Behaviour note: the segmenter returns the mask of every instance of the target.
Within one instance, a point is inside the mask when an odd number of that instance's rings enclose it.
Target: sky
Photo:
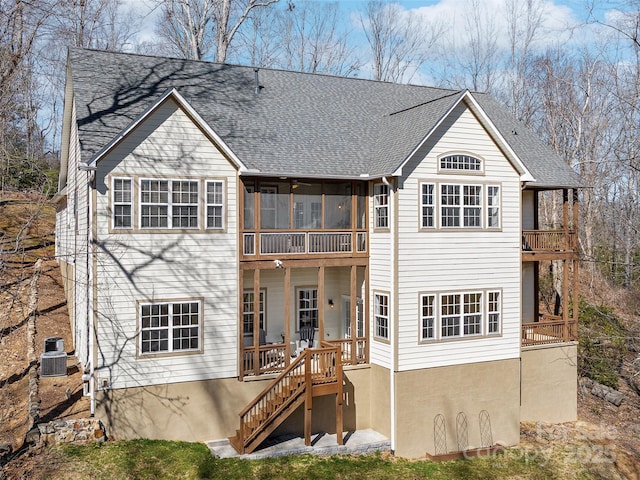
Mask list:
[[[470,0],[402,0],[397,2],[412,16],[436,17],[446,25],[457,25],[465,12],[469,9]],[[588,0],[544,0],[544,7],[546,18],[546,22],[551,30],[555,27],[559,29],[568,25],[575,25],[589,17]],[[147,15],[140,34],[141,40],[150,40],[154,38],[153,21],[158,9],[153,12],[153,6],[158,4],[153,0],[123,0],[124,4],[133,8],[137,12],[146,12]],[[494,14],[505,10],[505,5],[508,0],[476,0],[499,22],[503,16]],[[346,13],[352,13],[362,8],[368,2],[365,0],[340,0],[340,4]],[[604,19],[607,14],[604,5],[608,2],[596,1],[592,12],[599,19]],[[331,0],[314,0],[320,2]],[[349,14],[344,17],[349,19]],[[518,0],[522,2],[527,0]]]

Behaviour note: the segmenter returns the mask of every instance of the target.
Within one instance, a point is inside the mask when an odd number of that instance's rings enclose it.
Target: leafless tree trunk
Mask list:
[[[306,2],[298,2],[295,7],[281,12],[278,17],[279,42],[281,43],[279,64],[284,68],[298,71],[314,73],[324,73],[344,76],[348,76],[358,69],[360,65],[349,42],[348,33],[341,28],[339,6],[338,2],[324,3]]]
[[[436,22],[430,25],[420,24],[413,18],[407,15],[403,15],[399,4],[385,2],[381,0],[370,0],[367,4],[365,14],[360,16],[360,21],[367,39],[370,49],[374,71],[374,80],[398,82],[409,82],[425,61],[433,45],[441,33],[442,29]]]

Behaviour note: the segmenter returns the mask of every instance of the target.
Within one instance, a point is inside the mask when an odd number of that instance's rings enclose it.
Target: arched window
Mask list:
[[[456,154],[452,155],[448,155],[440,159],[440,170],[450,170],[470,172],[482,172],[482,160],[472,156],[464,154]]]

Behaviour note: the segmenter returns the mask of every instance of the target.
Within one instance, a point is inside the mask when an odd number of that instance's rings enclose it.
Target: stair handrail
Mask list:
[[[268,385],[238,414],[242,417],[252,409],[260,400],[264,396],[273,389],[273,387],[279,383],[289,372],[299,366],[305,359],[306,355],[306,351],[300,355],[292,362]]]

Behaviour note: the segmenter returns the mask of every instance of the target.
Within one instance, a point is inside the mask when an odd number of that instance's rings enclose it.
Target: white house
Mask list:
[[[86,371],[93,410],[114,438],[140,437],[197,440],[232,437],[237,450],[251,451],[272,432],[345,431],[371,427],[387,436],[396,454],[409,457],[432,456],[496,444],[517,445],[522,420],[568,421],[576,418],[576,313],[569,308],[577,277],[577,175],[487,94],[174,59],[78,49],[69,50],[57,220],[57,255],[64,275],[76,352]],[[562,269],[560,295],[555,313],[539,310],[539,266],[551,261]],[[552,231],[539,228],[538,193],[553,190],[563,191],[563,222]]]

